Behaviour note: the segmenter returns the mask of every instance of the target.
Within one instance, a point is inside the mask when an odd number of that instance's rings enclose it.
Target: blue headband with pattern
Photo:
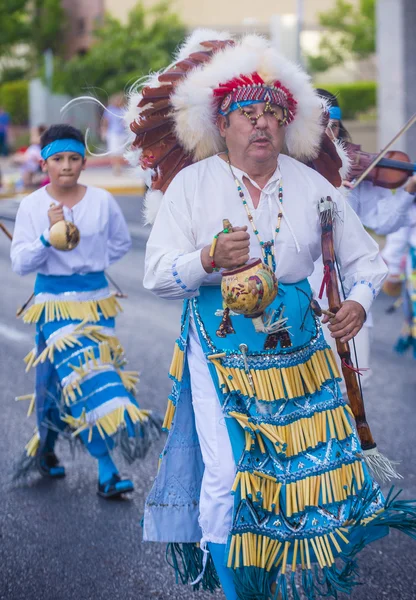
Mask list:
[[[46,160],[55,154],[63,152],[71,152],[80,154],[84,159],[85,155],[85,147],[83,143],[77,140],[69,138],[63,139],[55,140],[46,146],[41,150],[41,155],[44,160]]]

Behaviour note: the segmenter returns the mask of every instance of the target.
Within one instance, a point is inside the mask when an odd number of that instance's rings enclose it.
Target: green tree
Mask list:
[[[127,23],[124,25],[114,18],[107,15],[102,25],[94,32],[95,42],[85,55],[74,57],[56,70],[55,90],[77,95],[93,91],[96,96],[104,100],[111,94],[122,90],[142,76],[169,64],[173,52],[186,33],[185,28],[176,15],[169,12],[168,2],[164,2],[148,10],[140,3],[130,12]]]
[[[329,32],[321,40],[319,48],[319,54],[314,56],[308,55],[308,64],[310,72],[323,72],[330,68],[344,63],[348,58],[361,59],[368,57],[375,52],[375,0],[361,0],[356,8],[349,2],[345,0],[336,0],[334,8],[319,15],[320,24]]]
[[[0,0],[0,21],[1,25],[0,46],[0,59],[4,59],[0,62],[0,80],[4,82],[23,78],[35,73],[41,68],[44,50],[51,49],[56,55],[62,51],[66,19],[61,0]]]
[[[26,10],[27,0],[1,0],[0,5],[0,21],[1,25],[0,46],[0,56],[9,55],[16,44],[27,41],[30,33],[30,29],[26,14]]]
[[[31,41],[31,45],[35,52],[37,57],[41,57],[46,50],[51,50],[56,54],[61,54],[63,47],[64,34],[67,22],[65,12],[63,8],[61,0],[31,0],[30,5]]]

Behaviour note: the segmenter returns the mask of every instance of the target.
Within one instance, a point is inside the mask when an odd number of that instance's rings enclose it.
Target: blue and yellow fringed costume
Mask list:
[[[350,409],[339,392],[339,373],[332,353],[325,341],[319,323],[310,308],[311,291],[305,279],[297,284],[279,285],[279,293],[271,308],[287,317],[287,330],[284,336],[255,333],[251,320],[239,315],[231,316],[233,332],[224,337],[217,336],[222,299],[219,286],[203,286],[198,297],[185,301],[181,335],[176,344],[170,374],[173,384],[164,423],[169,435],[160,463],[158,475],[145,507],[144,540],[169,542],[167,556],[182,584],[198,581],[196,585],[212,591],[220,584],[211,557],[207,561],[198,545],[202,535],[198,523],[198,501],[204,467],[195,427],[186,354],[189,320],[192,315],[226,421],[236,466],[236,476],[231,492],[234,497],[233,523],[226,549],[225,566],[232,571],[237,597],[244,600],[289,599],[289,588],[295,600],[299,599],[300,587],[308,600],[326,596],[336,597],[339,592],[349,593],[355,583],[356,555],[364,545],[387,534],[389,525],[416,536],[416,507],[414,502],[402,502],[391,496],[384,498],[377,483],[372,480],[366,467]]]
[[[416,358],[416,247],[410,247],[408,256],[409,272],[404,285],[403,294],[403,308],[405,319],[401,334],[395,345],[395,349],[398,353],[402,354],[410,349],[413,353],[413,357]]]
[[[29,415],[36,409],[37,425],[34,435],[27,445],[25,456],[19,474],[23,473],[36,463],[36,456],[43,450],[51,450],[59,433],[70,433],[70,439],[79,437],[92,455],[97,458],[107,455],[117,443],[128,463],[144,456],[153,437],[158,434],[159,424],[150,411],[140,408],[134,396],[138,376],[136,372],[124,370],[125,361],[124,352],[115,334],[115,317],[121,310],[117,298],[111,293],[104,272],[97,272],[83,275],[57,276],[37,275],[35,287],[35,303],[24,313],[23,322],[36,324],[37,331],[35,347],[25,358],[27,372],[32,367],[36,369],[35,393],[17,399],[30,400]]]

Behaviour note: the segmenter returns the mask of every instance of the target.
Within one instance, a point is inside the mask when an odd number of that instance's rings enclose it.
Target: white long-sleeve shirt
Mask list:
[[[17,213],[11,248],[12,270],[20,275],[24,275],[34,272],[49,275],[68,275],[102,271],[125,255],[131,247],[131,241],[127,226],[119,206],[111,194],[103,189],[88,186],[84,197],[71,209],[63,207],[65,220],[73,221],[80,231],[80,242],[76,248],[66,252],[57,250],[45,244],[49,239],[49,226],[48,211],[51,203],[58,203],[49,194],[44,186],[22,200]]]
[[[348,201],[350,205],[359,217],[363,225],[370,228],[380,235],[387,235],[409,224],[410,215],[414,212],[415,195],[406,192],[403,187],[395,191],[375,186],[369,181],[364,181],[359,185],[348,193]]]
[[[382,256],[387,263],[390,275],[400,275],[404,270],[403,257],[407,255],[410,246],[416,247],[416,226],[410,227],[410,226],[401,228],[401,229],[387,236],[385,245],[382,252]]]
[[[385,277],[387,269],[379,253],[378,246],[365,231],[356,215],[339,192],[318,173],[292,158],[280,155],[276,172],[262,190],[258,206],[255,210],[249,193],[243,182],[243,176],[249,176],[237,168],[233,169],[243,188],[245,196],[262,241],[273,240],[279,211],[278,190],[281,179],[283,188],[283,217],[280,231],[275,240],[276,277],[283,283],[294,283],[310,276],[321,253],[321,232],[318,210],[319,198],[330,195],[336,203],[338,215],[335,230],[335,247],[350,299],[358,301],[367,312]],[[212,242],[214,235],[222,229],[222,220],[227,217],[234,226],[249,225],[250,257],[261,257],[261,247],[248,221],[246,212],[227,163],[218,156],[213,156],[184,169],[174,179],[166,192],[147,244],[145,267],[144,286],[158,295],[167,298],[185,298],[197,295],[199,286],[220,283],[220,273],[206,274],[201,262],[201,250]]]

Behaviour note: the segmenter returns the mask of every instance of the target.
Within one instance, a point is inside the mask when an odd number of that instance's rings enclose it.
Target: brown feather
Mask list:
[[[150,147],[144,151],[140,157],[140,161],[142,168],[157,168],[166,157],[177,148],[180,148],[177,140],[173,133],[169,135],[171,136],[166,137],[164,141]]]
[[[173,179],[176,175],[178,173],[185,168],[193,164],[192,156],[188,155],[184,155],[174,168],[169,175],[164,177],[162,185],[159,189],[160,189],[164,194]]]
[[[154,145],[156,145],[167,137],[173,135],[172,128],[170,123],[161,124],[159,129],[148,132],[141,135],[137,135],[135,140],[133,144],[134,147],[142,148],[144,150],[150,148]]]
[[[143,88],[138,108],[143,109],[129,128],[137,135],[132,146],[143,150],[140,158],[140,162],[143,168],[150,168],[155,170],[152,179],[152,188],[164,192],[172,180],[179,171],[193,163],[192,156],[186,152],[177,139],[174,128],[174,124],[170,114],[173,109],[171,105],[170,98],[177,83],[186,77],[187,73],[199,65],[210,61],[214,53],[234,43],[230,40],[226,41],[211,40],[200,44],[207,49],[192,53],[187,57],[179,61],[163,73],[159,75],[158,80],[162,85],[154,87],[148,86]]]
[[[164,85],[159,87],[144,87],[141,92],[143,98],[138,105],[139,107],[143,106],[143,101],[155,100],[163,98],[169,98],[173,90],[173,85]]]
[[[171,110],[169,98],[164,99],[154,102],[153,103],[149,102],[149,107],[142,111],[137,119],[139,121],[147,118],[157,113],[161,113],[162,117],[168,116],[168,112]]]

